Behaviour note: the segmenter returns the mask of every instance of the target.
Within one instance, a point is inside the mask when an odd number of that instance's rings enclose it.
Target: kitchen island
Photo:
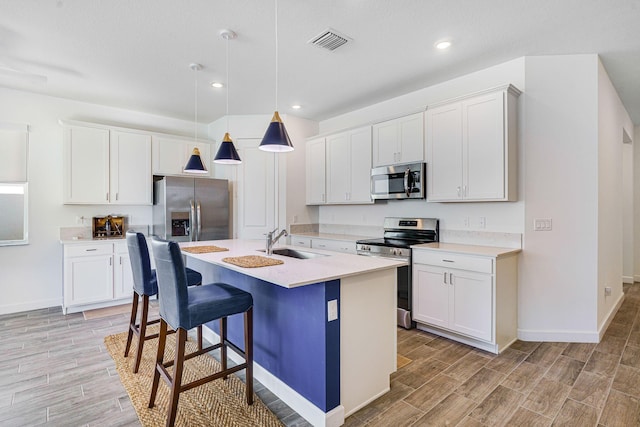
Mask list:
[[[263,240],[220,240],[216,241],[181,243],[181,247],[214,245],[229,251],[196,254],[184,251],[187,266],[203,273],[203,283],[225,282],[251,293],[254,299],[254,372],[257,379],[314,426],[340,426],[347,416],[389,391],[391,373],[396,370],[396,268],[405,265],[404,261],[361,256],[314,249],[306,251],[318,255],[307,260],[273,254],[271,258],[281,260],[283,264],[257,268],[243,268],[225,262],[222,258],[255,255],[265,256]],[[229,336],[235,343],[242,343],[243,326],[241,316],[234,316],[228,320]],[[206,324],[211,340],[217,340],[218,321]],[[280,244],[278,248],[298,249]]]

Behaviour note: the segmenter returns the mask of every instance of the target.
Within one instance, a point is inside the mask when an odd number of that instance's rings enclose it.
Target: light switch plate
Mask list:
[[[552,229],[552,219],[548,218],[537,218],[535,219],[534,220],[534,231],[551,231]]]
[[[338,320],[338,310],[337,299],[332,300],[328,301],[327,305],[328,315],[328,321]]]

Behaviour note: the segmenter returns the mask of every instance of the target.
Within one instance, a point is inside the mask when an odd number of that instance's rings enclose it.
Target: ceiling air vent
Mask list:
[[[330,28],[328,28],[307,42],[310,44],[332,51],[352,40],[350,38]]]

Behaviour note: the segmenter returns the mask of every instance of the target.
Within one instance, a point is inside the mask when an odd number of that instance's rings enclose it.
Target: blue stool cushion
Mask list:
[[[253,300],[251,294],[227,284],[218,283],[197,287],[187,288],[187,276],[181,252],[177,243],[163,240],[154,237],[152,241],[152,247],[155,260],[158,281],[161,317],[173,328],[191,329],[209,321],[230,315],[243,312],[253,305]]]
[[[214,283],[198,287],[188,289],[188,298],[189,326],[184,329],[189,329],[207,322],[231,315],[244,312],[250,308],[253,304],[252,294],[234,287],[225,283]]]

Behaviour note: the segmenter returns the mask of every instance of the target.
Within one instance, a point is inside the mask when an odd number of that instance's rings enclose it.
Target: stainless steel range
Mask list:
[[[439,220],[431,218],[410,218],[388,217],[384,219],[384,238],[375,239],[357,240],[357,255],[385,257],[406,260],[409,266],[397,268],[398,274],[397,282],[398,290],[398,308],[397,315],[398,325],[408,329],[414,327],[411,318],[412,294],[412,283],[411,246],[414,245],[439,241]]]

